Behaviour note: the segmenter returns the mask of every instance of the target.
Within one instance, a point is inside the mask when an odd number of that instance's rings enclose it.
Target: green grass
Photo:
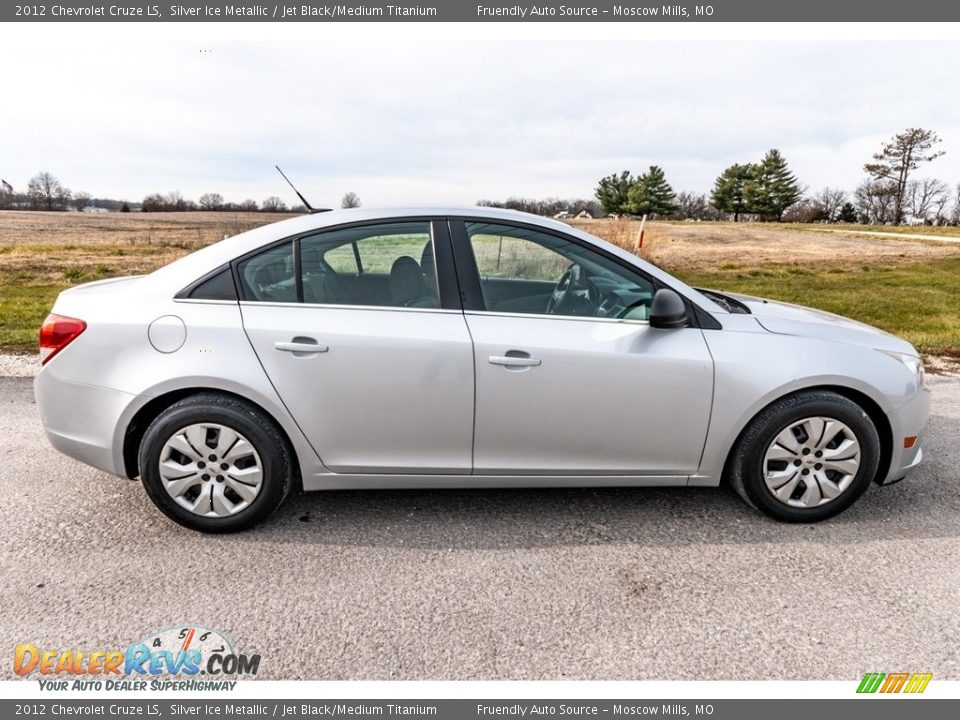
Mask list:
[[[722,270],[706,272],[686,272],[678,268],[672,269],[676,275],[691,285],[748,294],[815,307],[865,322],[907,339],[923,352],[930,354],[960,354],[960,258],[953,257],[944,260],[891,267],[880,266],[839,272],[834,269],[804,269],[799,273],[795,267],[767,267],[761,270]]]
[[[17,352],[35,351],[37,347],[37,335],[39,326],[51,307],[62,286],[48,285],[31,286],[10,284],[5,277],[0,287],[0,349]]]
[[[18,352],[31,352],[36,350],[39,326],[50,310],[59,292],[73,285],[92,281],[121,274],[108,265],[98,265],[92,268],[84,269],[73,267],[64,270],[64,281],[50,282],[46,281],[34,282],[33,274],[22,271],[14,272],[0,272],[0,350]]]

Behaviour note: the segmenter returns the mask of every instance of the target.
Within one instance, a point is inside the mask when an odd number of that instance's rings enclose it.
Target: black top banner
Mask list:
[[[63,0],[59,2],[3,4],[0,8],[0,21],[73,22],[133,21],[140,22],[544,22],[943,22],[960,20],[960,3],[937,0],[914,0],[908,3],[894,0],[799,0],[795,2],[771,0],[711,0],[711,4],[656,4],[647,2],[571,1],[541,0],[537,2],[488,2],[481,0],[445,0],[435,4],[368,2],[359,3],[309,2],[258,2],[238,3],[217,1],[147,2],[137,0],[115,3],[80,0]]]

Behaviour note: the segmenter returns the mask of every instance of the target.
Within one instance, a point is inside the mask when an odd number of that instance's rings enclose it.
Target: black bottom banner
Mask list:
[[[439,718],[443,720],[488,720],[494,718],[615,718],[661,717],[674,718],[697,717],[715,720],[743,720],[775,718],[779,720],[825,720],[829,718],[884,720],[902,719],[922,720],[960,717],[960,700],[873,696],[868,698],[800,700],[795,699],[643,700],[469,700],[465,699],[417,700],[402,699],[388,700],[152,700],[73,699],[33,701],[0,700],[0,718],[126,717],[165,720],[188,718],[271,718],[297,720],[309,718]]]

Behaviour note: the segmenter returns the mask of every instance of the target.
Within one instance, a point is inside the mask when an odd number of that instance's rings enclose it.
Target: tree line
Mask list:
[[[196,201],[184,197],[180,191],[147,194],[140,203],[104,198],[95,198],[86,192],[73,192],[49,171],[41,171],[31,178],[25,192],[19,192],[4,179],[0,185],[0,209],[40,210],[53,211],[83,211],[89,207],[125,212],[135,211],[148,212],[191,211],[278,212],[306,212],[304,205],[289,206],[278,196],[269,196],[260,203],[252,199],[235,202],[226,201],[219,192],[204,193]],[[348,192],[341,199],[341,208],[359,208],[362,202],[355,192]]]
[[[574,214],[585,211],[594,216],[604,214],[692,220],[747,219],[764,221],[850,223],[897,225],[907,222],[932,225],[960,224],[960,182],[954,186],[934,177],[916,178],[914,171],[944,155],[937,133],[923,128],[909,128],[893,136],[863,167],[867,177],[851,192],[829,186],[812,193],[801,184],[779,149],[771,149],[759,161],[734,163],[721,172],[709,193],[675,192],[661,166],[653,165],[638,176],[626,171],[599,179],[593,199],[578,199],[509,197],[506,201],[479,200],[478,205],[509,208],[547,216]],[[25,192],[18,192],[4,180],[0,186],[0,209],[61,210],[82,210],[91,206],[110,210],[151,212],[180,211],[305,212],[303,204],[290,207],[278,196],[270,196],[259,203],[251,198],[238,202],[226,201],[219,192],[204,193],[195,201],[184,197],[179,191],[149,194],[139,203],[93,197],[87,192],[73,192],[51,173],[43,171],[31,178]],[[340,200],[343,208],[360,207],[360,198],[350,191]]]
[[[935,132],[920,128],[908,128],[885,143],[863,167],[866,177],[852,193],[829,186],[811,194],[799,181],[778,149],[772,149],[758,162],[736,163],[726,168],[716,179],[710,193],[675,193],[660,166],[652,165],[646,173],[635,176],[628,171],[603,177],[594,191],[604,213],[612,215],[650,216],[657,218],[707,220],[720,219],[801,222],[853,223],[899,225],[905,222],[933,225],[960,224],[960,182],[954,188],[937,178],[914,178],[914,171],[945,154],[937,146],[942,142]]]

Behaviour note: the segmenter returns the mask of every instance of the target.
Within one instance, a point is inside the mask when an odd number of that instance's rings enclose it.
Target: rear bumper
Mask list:
[[[892,449],[890,466],[885,477],[877,479],[880,484],[888,484],[902,478],[921,463],[923,456],[923,444],[925,427],[930,411],[931,394],[929,390],[922,390],[915,397],[899,408],[891,412],[887,415],[892,431]],[[904,439],[915,435],[917,439],[912,448],[904,448]]]
[[[135,395],[87,384],[65,381],[56,376],[52,364],[39,373],[34,382],[34,393],[46,435],[54,448],[64,454],[96,468],[115,475],[124,476],[122,448],[116,448],[114,440],[119,420],[128,406],[136,399]]]

